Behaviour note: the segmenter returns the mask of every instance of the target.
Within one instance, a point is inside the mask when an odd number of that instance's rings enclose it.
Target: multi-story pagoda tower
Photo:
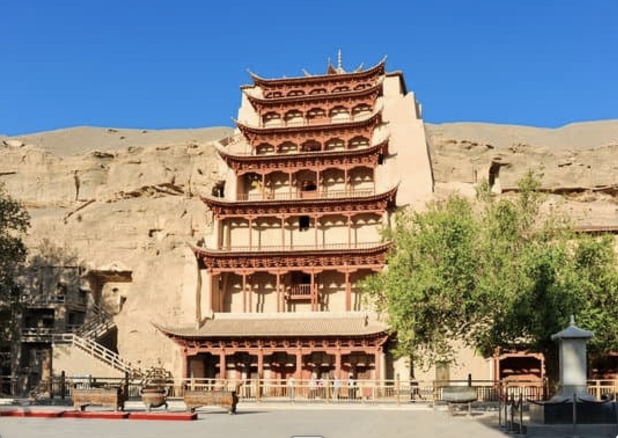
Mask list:
[[[203,200],[213,213],[214,233],[194,249],[200,268],[200,287],[196,299],[196,327],[161,329],[182,347],[185,376],[237,379],[254,377],[284,379],[292,375],[299,379],[353,375],[357,379],[393,378],[393,362],[388,355],[389,328],[363,305],[356,283],[384,267],[390,243],[381,239],[380,229],[389,224],[397,206],[426,200],[432,193],[432,177],[420,107],[412,94],[407,92],[401,72],[386,73],[384,60],[372,68],[346,72],[339,66],[328,65],[327,74],[267,80],[251,73],[253,84],[242,87],[242,103],[238,114],[236,135],[219,143],[218,151],[226,166],[226,175]]]

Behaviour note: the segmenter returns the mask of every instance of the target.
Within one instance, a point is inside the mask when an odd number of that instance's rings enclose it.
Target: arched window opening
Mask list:
[[[311,108],[307,113],[307,120],[314,123],[327,120],[326,119],[326,113],[324,109],[322,108]]]
[[[267,143],[262,143],[255,147],[256,153],[258,155],[274,154],[275,153],[275,149],[274,145]]]
[[[308,140],[308,141],[302,144],[301,151],[304,152],[313,152],[320,151],[321,149],[321,145],[318,141],[312,140]]]
[[[282,124],[281,118],[280,114],[279,114],[275,112],[270,112],[265,114],[264,114],[262,118],[262,122],[264,126],[277,126]]]
[[[305,180],[301,182],[300,187],[300,192],[301,198],[315,198],[317,195],[317,182],[314,180]]]
[[[297,110],[291,110],[286,113],[284,118],[287,125],[302,124],[303,119],[303,115],[301,111]]]
[[[370,105],[366,104],[360,104],[353,108],[352,113],[352,114],[354,118],[370,115],[372,111]]]
[[[350,140],[349,145],[349,149],[356,149],[365,148],[369,146],[369,141],[366,137],[358,136],[360,137],[355,137]]]
[[[291,142],[285,142],[281,144],[280,144],[278,148],[279,149],[279,153],[285,154],[286,153],[294,153],[298,152],[298,147],[295,143]]]
[[[296,96],[300,96],[305,95],[305,94],[304,90],[300,90],[298,89],[296,90],[292,90],[288,92],[287,96],[291,97]]]
[[[334,139],[329,139],[325,144],[325,150],[330,151],[341,150],[345,150],[345,143],[342,139],[336,138],[332,138]]]
[[[349,114],[348,109],[342,106],[338,106],[333,108],[330,112],[330,116],[332,121],[344,121],[349,120]]]

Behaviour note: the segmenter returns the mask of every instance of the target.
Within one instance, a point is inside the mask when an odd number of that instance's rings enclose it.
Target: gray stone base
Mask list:
[[[618,421],[616,403],[612,401],[608,402],[598,402],[578,401],[575,405],[575,411],[573,402],[565,401],[567,402],[557,403],[548,402],[542,403],[531,403],[529,407],[529,414],[530,422],[542,425],[572,425],[574,416],[578,425],[594,425],[609,424],[615,426]]]
[[[614,424],[577,424],[574,429],[573,425],[560,424],[547,424],[529,423],[527,426],[527,435],[531,437],[541,437],[545,436],[550,437],[603,437],[614,438],[618,433],[618,427]]]

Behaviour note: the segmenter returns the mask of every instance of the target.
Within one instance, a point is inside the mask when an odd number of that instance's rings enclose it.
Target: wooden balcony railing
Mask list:
[[[289,300],[306,300],[310,299],[312,295],[311,290],[311,284],[295,284],[297,285],[288,286],[287,290],[286,288],[285,298]]]
[[[242,202],[251,202],[267,200],[295,200],[311,198],[312,199],[338,199],[355,198],[371,196],[375,194],[374,189],[356,189],[352,190],[331,190],[309,191],[296,191],[292,193],[288,192],[273,192],[269,190],[266,190],[262,193],[252,193],[246,194],[238,193],[235,201]]]
[[[221,246],[215,251],[228,252],[292,252],[307,251],[340,250],[369,249],[378,247],[385,244],[382,242],[352,242],[350,243],[334,243],[324,244],[302,245],[295,244],[277,245],[263,245],[257,244],[250,246]],[[212,250],[210,247],[208,250]]]

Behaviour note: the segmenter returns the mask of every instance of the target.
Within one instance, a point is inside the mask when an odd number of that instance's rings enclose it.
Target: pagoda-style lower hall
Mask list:
[[[231,314],[217,314],[215,318],[207,320],[202,327],[194,329],[160,329],[181,346],[187,377],[222,379],[237,381],[256,378],[285,381],[291,377],[304,380],[315,378],[347,378],[350,374],[359,379],[383,379],[386,359],[385,348],[389,338],[386,325],[372,320],[360,311],[336,314],[291,314],[271,316],[260,314],[242,317]]]

